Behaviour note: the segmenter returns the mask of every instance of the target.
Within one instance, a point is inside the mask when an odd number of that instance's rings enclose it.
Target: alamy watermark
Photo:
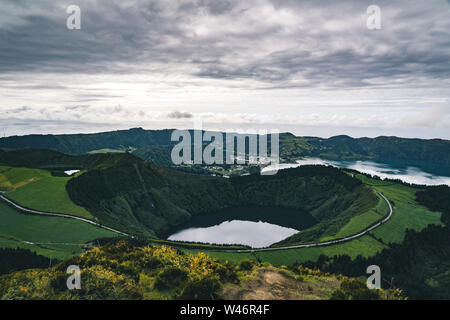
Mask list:
[[[68,30],[80,30],[81,28],[81,10],[79,6],[75,5],[71,5],[66,9],[66,13],[69,15],[66,20],[66,26]]]
[[[269,175],[273,175],[277,173],[279,169],[279,130],[248,130],[244,133],[236,133],[230,130],[225,133],[213,131],[205,131],[198,126],[193,130],[173,130],[171,137],[171,142],[179,141],[173,148],[171,154],[172,163],[176,165],[184,164],[209,165],[215,164],[220,165],[224,164],[231,165],[236,164],[265,165],[269,166],[270,170],[265,170],[260,174]]]
[[[81,288],[81,272],[79,266],[74,265],[70,265],[67,269],[67,274],[71,274],[70,275],[67,280],[66,284],[68,289],[71,290],[75,290],[73,289],[80,290]]]
[[[379,266],[375,265],[371,265],[367,267],[366,273],[371,275],[367,278],[367,280],[366,284],[369,289],[381,289],[381,270]]]
[[[369,30],[380,30],[382,26],[381,25],[381,9],[379,6],[375,5],[370,5],[367,9],[366,11],[367,15],[366,25]]]

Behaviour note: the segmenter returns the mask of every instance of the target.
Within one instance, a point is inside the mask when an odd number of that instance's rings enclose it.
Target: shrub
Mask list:
[[[304,281],[304,277],[300,275],[295,275],[295,280],[302,282]]]
[[[191,280],[187,282],[179,298],[184,299],[210,300],[218,298],[218,293],[221,288],[221,284],[219,280],[215,276],[209,275],[201,279]]]
[[[238,282],[238,279],[235,266],[231,264],[227,263],[225,264],[216,264],[214,267],[214,272],[218,274],[222,282]]]
[[[51,279],[50,284],[50,286],[56,291],[62,291],[67,290],[67,280],[69,275],[64,273],[59,273],[59,272]]]
[[[145,257],[144,261],[143,259],[143,264],[142,264],[145,269],[155,269],[163,265],[162,261],[156,257],[152,256],[148,257]]]
[[[142,299],[142,294],[141,290],[133,280],[125,276],[99,266],[95,266],[82,271],[81,277],[82,280],[81,285],[81,290],[74,290],[72,299],[92,300],[93,299],[109,300],[132,299],[130,300]]]
[[[188,273],[184,270],[177,267],[167,267],[156,277],[155,286],[157,289],[162,290],[173,288],[177,287],[184,283],[188,278]]]
[[[368,289],[365,283],[359,280],[355,279],[350,279],[342,281],[340,288],[334,291],[329,299],[336,300],[379,300],[383,299],[381,290],[374,289],[372,290]]]
[[[245,260],[240,261],[239,265],[239,269],[244,271],[248,271],[252,270],[253,267],[255,263],[254,261],[249,259],[245,259]]]

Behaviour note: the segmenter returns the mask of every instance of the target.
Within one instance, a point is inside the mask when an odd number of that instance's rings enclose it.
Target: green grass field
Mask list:
[[[47,217],[22,213],[12,208],[0,201],[0,247],[5,247],[12,248],[19,247],[29,249],[43,255],[59,259],[64,259],[73,255],[81,253],[80,245],[95,239],[106,237],[113,237],[118,234],[90,225],[84,222],[64,218],[52,217]],[[24,241],[36,243],[51,243],[53,244],[31,245],[24,243]],[[62,243],[68,243],[63,245]]]
[[[321,247],[307,248],[270,251],[257,252],[255,253],[259,260],[268,262],[275,265],[291,264],[297,262],[299,263],[309,261],[316,261],[321,254],[329,256],[348,255],[352,258],[354,258],[359,255],[366,257],[368,257],[376,254],[386,247],[378,241],[369,236],[365,236],[345,243],[334,245]]]
[[[401,243],[403,240],[405,235],[406,229],[420,231],[429,225],[442,225],[441,218],[441,213],[437,212],[433,212],[415,202],[415,194],[418,190],[406,186],[395,184],[396,185],[384,186],[377,186],[376,189],[382,192],[394,205],[394,213],[391,220],[373,231],[374,235],[385,243]]]
[[[65,187],[67,183],[72,177],[56,177],[51,175],[51,173],[45,170],[22,168],[16,168],[0,166],[0,189],[9,191],[6,195],[8,198],[21,205],[28,208],[43,211],[58,213],[65,213],[91,219],[93,216],[85,209],[72,202],[68,195]]]
[[[253,253],[243,253],[211,251],[204,251],[205,253],[214,258],[236,262],[246,259],[256,260],[256,258],[261,261],[270,263],[277,266],[287,264],[299,263],[309,261],[316,261],[321,254],[330,256],[341,255],[349,255],[352,259],[359,255],[366,257],[371,256],[376,254],[386,247],[386,246],[369,236],[362,236],[364,237],[340,244],[322,247],[308,248],[280,250],[255,252]],[[191,253],[196,253],[202,250],[181,250]]]
[[[376,207],[364,213],[354,217],[338,232],[334,238],[341,238],[355,234],[367,228],[373,224],[383,219],[389,212],[389,208],[385,200],[380,197],[382,196],[376,195],[379,197],[379,201]]]

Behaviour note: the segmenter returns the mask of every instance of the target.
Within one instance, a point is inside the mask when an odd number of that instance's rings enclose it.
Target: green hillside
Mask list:
[[[140,128],[136,128],[128,130],[120,130],[116,131],[90,134],[43,135],[14,136],[0,139],[0,148],[8,150],[31,148],[42,149],[49,149],[68,154],[82,154],[97,150],[107,149],[120,150],[124,150],[130,147],[143,147],[153,145],[163,145],[168,144],[172,130],[144,130]]]
[[[424,206],[419,204],[416,199],[416,194],[421,190],[405,186],[396,184],[390,185],[378,186],[374,187],[385,194],[394,204],[395,208],[395,213],[390,222],[380,227],[373,231],[373,235],[385,243],[399,243],[403,241],[407,229],[411,230],[420,231],[429,225],[443,225],[440,212],[435,212],[431,211]]]
[[[49,171],[37,169],[23,168],[17,168],[5,166],[0,166],[0,190],[7,191],[6,197],[25,207],[47,212],[64,213],[90,219],[94,217],[84,208],[75,204],[69,197],[66,188],[66,184],[73,177],[65,177],[53,176]]]
[[[82,252],[81,246],[88,242],[98,238],[115,237],[115,233],[91,225],[77,220],[26,214],[20,212],[8,206],[3,202],[0,201],[0,247],[7,248],[25,248],[42,255],[62,260],[71,256]]]
[[[300,138],[303,146],[292,148],[290,154],[281,152],[285,157],[295,158],[301,156],[308,156],[321,157],[334,160],[343,160],[370,159],[374,160],[387,159],[393,159],[409,161],[425,161],[431,163],[437,163],[450,164],[450,141],[439,139],[423,140],[425,139],[411,139],[395,137],[389,137],[383,136],[375,138],[354,138],[343,135],[325,139],[314,137],[280,137],[280,142],[283,149],[292,144],[297,144]]]

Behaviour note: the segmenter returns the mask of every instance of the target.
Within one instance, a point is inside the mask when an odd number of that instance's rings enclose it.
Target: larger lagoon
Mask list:
[[[292,164],[279,164],[280,169],[294,168],[304,165],[327,165],[342,168],[352,169],[384,179],[398,179],[404,182],[422,185],[450,185],[450,176],[446,175],[450,168],[440,167],[435,167],[427,166],[425,170],[422,168],[413,164],[394,162],[385,162],[365,161],[361,160],[355,161],[336,161],[317,158],[305,158],[307,159],[298,160]],[[274,170],[274,166],[268,166],[261,171],[265,172]]]

